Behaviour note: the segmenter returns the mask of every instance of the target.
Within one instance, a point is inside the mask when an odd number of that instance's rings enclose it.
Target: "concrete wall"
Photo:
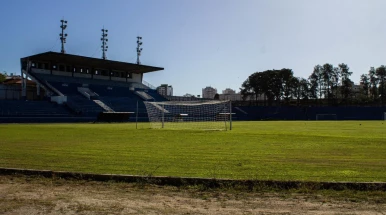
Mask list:
[[[91,74],[78,73],[74,73],[74,77],[87,78],[91,78],[92,77]]]
[[[109,80],[109,77],[108,76],[94,75],[94,77],[93,75],[94,79],[107,80]]]
[[[53,75],[66,76],[72,76],[72,73],[70,72],[57,71],[53,71],[52,73]]]
[[[111,80],[116,81],[126,82],[126,78],[115,77],[111,77]]]
[[[133,82],[142,83],[142,75],[140,74],[133,73],[132,75],[132,79],[130,79],[127,81]]]
[[[31,68],[32,72],[42,74],[50,74],[50,70],[41,69],[33,68],[32,69]]]
[[[0,99],[16,100],[20,99],[21,94],[21,90],[20,86],[13,86],[1,85],[0,83]]]

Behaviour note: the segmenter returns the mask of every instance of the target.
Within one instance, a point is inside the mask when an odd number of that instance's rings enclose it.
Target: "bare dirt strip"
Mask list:
[[[50,178],[19,176],[11,176],[0,176],[0,214],[233,214],[356,214],[386,214],[386,201],[383,193],[375,195],[356,191],[347,198],[341,195],[336,195],[316,193],[301,193],[285,191],[281,192],[274,191],[256,192],[242,192],[235,190],[206,190],[199,187],[187,187],[181,188],[170,186],[161,186],[132,183],[99,182],[80,180],[48,179]]]

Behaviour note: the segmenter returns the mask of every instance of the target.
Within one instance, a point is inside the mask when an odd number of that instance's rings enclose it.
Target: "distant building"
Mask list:
[[[196,97],[194,95],[187,93],[184,95],[182,96],[184,97]]]
[[[232,89],[228,88],[227,88],[221,92],[223,93],[221,94],[236,94],[236,91]]]
[[[214,98],[217,93],[217,89],[214,88],[210,86],[207,87],[202,89],[202,98],[207,99],[214,99]]]
[[[158,88],[157,86],[157,91],[160,95],[167,96],[173,96],[173,87],[167,84],[161,84]]]
[[[244,99],[243,100],[243,96],[240,92],[236,93],[236,91],[232,89],[228,88],[227,88],[221,92],[223,93],[221,94],[219,94],[219,100],[226,100],[237,101],[241,101],[245,100],[248,101],[252,100],[256,100],[256,97],[254,96],[248,96]],[[257,98],[257,100],[264,100],[264,96],[263,95],[259,95]]]

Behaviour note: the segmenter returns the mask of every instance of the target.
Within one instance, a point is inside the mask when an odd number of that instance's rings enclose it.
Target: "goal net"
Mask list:
[[[227,121],[231,119],[231,113],[230,115],[231,105],[230,101],[225,101],[212,100],[208,101],[176,101],[154,102],[144,102],[146,107],[150,123],[152,128],[182,129],[193,129],[216,130],[227,130]]]
[[[337,120],[337,115],[335,114],[316,114],[316,120]]]

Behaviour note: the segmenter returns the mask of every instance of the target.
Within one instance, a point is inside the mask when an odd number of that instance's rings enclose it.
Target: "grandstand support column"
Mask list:
[[[49,64],[50,70],[50,75],[54,74],[53,73],[53,68],[52,67],[53,63],[51,60]]]
[[[73,78],[74,76],[74,74],[75,70],[74,72],[75,66],[73,65],[71,65],[71,72]]]
[[[40,84],[37,84],[36,88],[37,86],[37,96],[40,96]]]
[[[23,64],[21,61],[21,77],[22,81],[21,82],[21,86],[22,100],[26,100],[26,74],[24,73],[27,73],[29,66],[29,61],[27,61],[25,68],[25,70],[23,70]]]

